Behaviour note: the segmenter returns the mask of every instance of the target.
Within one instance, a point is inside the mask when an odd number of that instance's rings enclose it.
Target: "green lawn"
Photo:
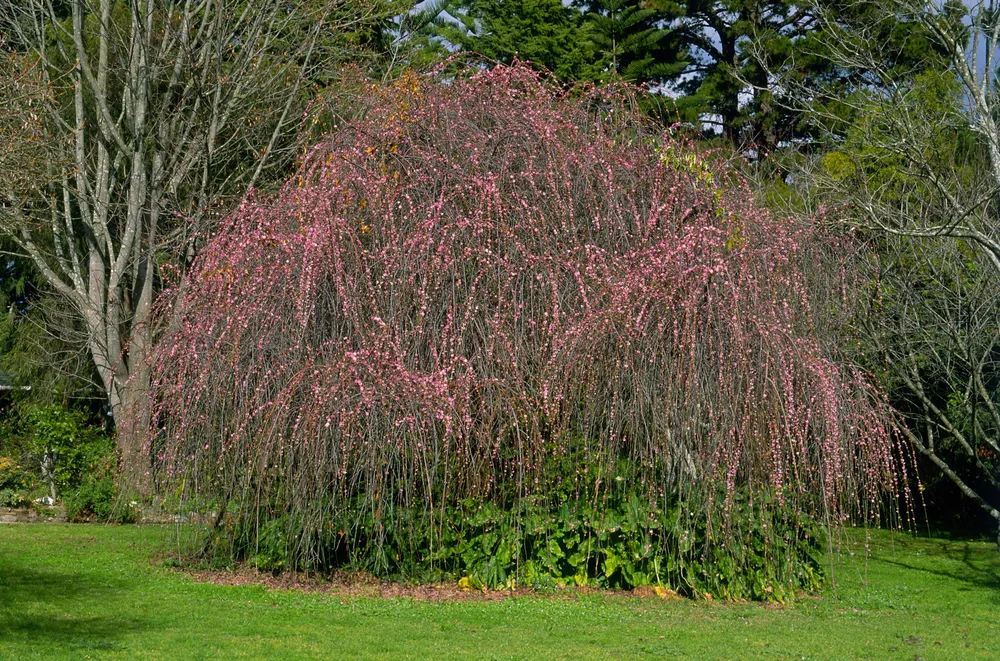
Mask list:
[[[598,595],[521,597],[498,602],[469,601],[438,603],[266,590],[258,586],[233,587],[201,583],[150,559],[169,539],[159,528],[80,525],[0,524],[0,659],[407,659],[691,658],[698,659],[1000,659],[1000,555],[987,543],[923,539],[878,532],[869,561],[844,553],[836,565],[838,589],[785,607]]]

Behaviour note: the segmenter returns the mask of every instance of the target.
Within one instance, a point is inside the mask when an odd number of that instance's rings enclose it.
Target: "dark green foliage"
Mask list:
[[[436,27],[435,31],[439,36],[469,52],[485,57],[490,62],[510,63],[516,58],[552,72],[563,82],[620,80],[647,85],[662,83],[679,74],[686,65],[668,24],[682,13],[675,3],[656,8],[643,0],[597,0],[567,5],[560,0],[455,0],[435,8],[439,11],[447,11],[464,23],[464,29],[445,24]]]
[[[716,527],[707,526],[684,505],[661,508],[618,484],[616,495],[596,506],[586,498],[575,499],[568,489],[552,500],[522,499],[514,508],[492,501],[472,500],[428,514],[421,508],[400,508],[390,517],[376,509],[359,523],[353,510],[329,521],[323,531],[303,530],[300,522],[279,514],[265,522],[255,537],[251,530],[225,526],[217,528],[207,541],[207,550],[223,561],[244,560],[262,570],[277,572],[287,569],[323,571],[338,569],[360,570],[376,576],[406,580],[460,580],[465,587],[507,589],[522,585],[545,589],[572,585],[627,589],[642,586],[661,586],[692,597],[786,601],[799,592],[818,589],[822,574],[819,562],[821,531],[818,523],[768,495],[760,494],[751,501],[745,493],[727,504],[722,492],[714,504]]]
[[[485,64],[520,59],[551,71],[563,82],[623,80],[653,87],[662,84],[677,93],[676,105],[682,119],[704,129],[707,137],[720,132],[730,145],[767,157],[789,140],[818,139],[825,129],[843,130],[851,120],[849,109],[836,101],[836,95],[872,84],[865,70],[850,71],[832,64],[830,41],[838,38],[822,26],[849,31],[864,25],[864,34],[885,50],[888,68],[901,78],[940,64],[940,48],[920,24],[905,17],[877,18],[885,12],[871,3],[825,2],[809,6],[784,0],[577,0],[567,6],[560,0],[453,0],[432,6],[435,16],[445,12],[465,23],[463,29],[442,23],[429,31],[466,51],[485,57]],[[831,98],[821,117],[803,112],[790,98],[799,87],[813,90],[813,99]],[[961,25],[961,3],[950,3],[957,27]],[[822,12],[825,21],[817,21],[817,12]]]
[[[17,491],[32,487],[32,481],[30,473],[13,459],[9,457],[0,456],[0,490],[10,490]]]
[[[724,475],[716,476],[719,489],[669,502],[658,501],[642,483],[635,466],[624,456],[611,464],[581,440],[575,451],[547,456],[549,478],[537,495],[518,497],[510,487],[489,498],[471,498],[432,508],[374,494],[361,495],[343,509],[331,510],[326,502],[313,504],[319,514],[288,515],[280,505],[280,497],[257,494],[273,506],[260,509],[259,520],[239,520],[235,503],[203,503],[199,518],[216,522],[203,541],[202,554],[221,567],[243,562],[267,572],[356,570],[377,577],[405,581],[460,581],[465,587],[499,589],[527,586],[542,590],[576,585],[620,589],[655,585],[690,597],[788,601],[801,591],[812,592],[820,587],[823,525],[802,510],[803,502],[786,494],[741,488],[727,495]]]
[[[705,122],[706,134],[721,133],[730,144],[767,157],[788,140],[819,139],[823,129],[844,130],[852,119],[847,107],[834,100],[838,94],[872,84],[864,70],[851,71],[833,65],[829,50],[832,35],[823,30],[815,12],[823,12],[828,23],[848,31],[864,26],[864,34],[885,51],[887,67],[901,79],[940,64],[940,48],[919,23],[902,17],[875,19],[884,12],[872,3],[824,2],[812,7],[784,0],[578,0],[568,7],[560,0],[455,0],[434,5],[434,12],[446,12],[464,22],[464,29],[442,24],[430,30],[458,47],[492,61],[508,63],[517,58],[547,69],[565,82],[622,80],[651,86],[665,84],[679,94],[676,103],[682,118],[698,126]],[[815,98],[831,97],[822,118],[800,111],[788,96],[792,87],[811,88]],[[960,2],[948,4],[959,30],[963,11]]]
[[[511,513],[488,503],[469,503],[445,522],[441,549],[428,555],[444,573],[466,575],[472,584],[496,588],[522,583],[539,587],[575,584],[627,589],[639,586],[663,585],[690,596],[712,595],[730,599],[786,600],[798,591],[818,588],[819,567],[816,561],[817,526],[802,525],[791,512],[781,509],[754,508],[744,501],[734,506],[729,530],[709,530],[685,516],[686,508],[676,506],[666,511],[653,507],[635,496],[597,508],[585,503],[565,504],[558,509],[526,506],[523,511]]]
[[[106,468],[109,461],[113,464],[115,444],[101,429],[90,424],[85,414],[58,406],[31,407],[23,413],[22,428],[24,447],[29,455],[37,459],[49,453],[53,458],[55,479],[58,492],[63,493],[79,486],[98,469]]]
[[[682,14],[682,8],[674,2],[651,3],[645,0],[590,0],[575,4],[586,11],[585,21],[597,58],[596,66],[604,78],[647,84],[663,83],[677,76],[688,65],[668,24]]]
[[[94,521],[96,522],[135,523],[138,517],[138,512],[135,505],[122,502],[112,474],[109,470],[101,470],[97,474],[88,476],[79,487],[65,498],[65,511],[67,520],[74,522]]]
[[[121,502],[115,480],[118,463],[115,443],[101,428],[92,424],[85,413],[56,406],[25,406],[20,413],[21,450],[37,464],[46,454],[52,457],[56,490],[58,495],[64,502],[67,519],[71,521],[112,521],[122,523],[135,522],[137,513],[134,508]]]
[[[593,80],[599,73],[594,50],[581,12],[566,6],[559,0],[468,0],[445,5],[453,10],[452,15],[464,21],[465,29],[442,25],[439,30],[444,38],[468,51],[484,57],[489,61],[508,64],[517,59],[548,70],[564,81]]]
[[[67,498],[99,474],[110,479],[117,467],[115,443],[86,412],[55,405],[43,405],[31,400],[23,400],[8,408],[0,426],[0,491],[11,490],[22,504],[39,495],[50,495],[52,485],[58,498]],[[46,473],[51,466],[52,484],[48,481]]]
[[[29,501],[23,496],[23,493],[10,489],[0,489],[0,507],[13,508],[18,508],[23,507],[28,504]]]
[[[805,6],[785,0],[688,0],[683,3],[685,15],[678,30],[678,39],[682,47],[689,52],[689,64],[675,89],[682,94],[677,104],[692,121],[707,120],[708,133],[719,132],[735,146],[771,154],[781,140],[795,137],[797,117],[789,114],[776,96],[768,73],[793,62],[796,69],[804,67],[823,68],[823,56],[810,52],[813,45],[810,13]]]

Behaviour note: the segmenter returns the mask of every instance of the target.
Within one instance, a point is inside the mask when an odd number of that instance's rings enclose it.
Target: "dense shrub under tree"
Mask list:
[[[904,480],[898,445],[888,431],[882,402],[859,375],[837,365],[823,347],[801,262],[815,235],[755,207],[749,190],[669,135],[660,135],[636,115],[625,91],[562,90],[523,67],[499,68],[445,81],[411,78],[369,92],[368,110],[307,153],[298,173],[274,199],[249,199],[208,244],[192,270],[164,299],[163,317],[170,322],[153,361],[153,424],[146,437],[151,479],[162,494],[220,512],[210,543],[216,551],[266,567],[325,568],[351,566],[380,574],[416,577],[466,574],[473,584],[588,582],[611,585],[665,584],[689,593],[766,598],[814,585],[815,525],[874,515]]]
[[[118,465],[118,456],[114,442],[94,416],[81,407],[73,408],[51,403],[42,396],[16,398],[0,411],[0,507],[29,505],[35,498],[48,497],[64,502],[69,520],[131,520],[135,514],[130,507],[117,512],[120,499],[114,480]]]

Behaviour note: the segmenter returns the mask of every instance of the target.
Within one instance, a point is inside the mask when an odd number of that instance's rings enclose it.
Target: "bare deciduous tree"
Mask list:
[[[870,240],[869,263],[874,284],[871,304],[860,328],[869,348],[881,357],[886,386],[893,390],[906,424],[902,429],[914,446],[966,495],[1000,524],[1000,352],[1000,219],[997,206],[1000,187],[1000,101],[997,72],[1000,37],[1000,2],[988,0],[969,6],[953,1],[893,0],[881,3],[858,3],[851,13],[840,2],[836,13],[822,0],[814,6],[827,38],[827,54],[852,85],[838,87],[835,97],[825,96],[821,87],[798,87],[793,95],[825,126],[841,131],[828,137],[835,146],[820,158],[811,157],[795,177],[816,203],[842,203],[838,217],[851,223],[859,235]],[[901,20],[920,27],[936,46],[921,69],[901,70],[899,53],[891,52],[880,35],[888,25]]]
[[[343,51],[357,46],[359,32],[387,8],[382,2],[286,0],[68,0],[3,0],[0,4],[0,32],[6,39],[0,81],[0,227],[37,265],[50,284],[82,318],[88,334],[87,345],[117,419],[146,388],[145,362],[156,320],[150,317],[161,264],[189,262],[202,232],[238,198],[287,166],[295,154],[295,132],[316,87],[331,81]],[[122,446],[128,451],[129,434],[122,434]]]

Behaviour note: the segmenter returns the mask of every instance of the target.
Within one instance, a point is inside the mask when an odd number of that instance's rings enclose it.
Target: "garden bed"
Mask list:
[[[30,508],[0,508],[0,523],[66,523],[65,514],[61,508],[46,508],[42,509]]]

